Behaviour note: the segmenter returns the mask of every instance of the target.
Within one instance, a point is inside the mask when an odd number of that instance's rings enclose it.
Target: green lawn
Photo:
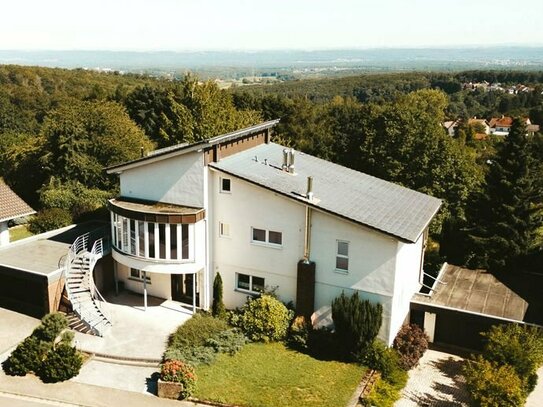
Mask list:
[[[211,366],[202,365],[197,367],[197,389],[194,396],[199,399],[254,407],[299,406],[345,406],[365,372],[366,368],[357,365],[331,361],[320,361],[301,353],[290,350],[280,343],[265,344],[259,343],[252,343],[245,346],[240,352],[233,356],[221,354]]]
[[[26,225],[19,225],[21,226],[16,226],[9,229],[10,237],[10,241],[12,242],[28,237],[32,236],[33,234],[29,231],[28,230]]]

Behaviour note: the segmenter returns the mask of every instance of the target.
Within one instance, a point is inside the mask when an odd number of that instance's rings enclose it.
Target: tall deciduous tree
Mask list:
[[[261,119],[260,114],[253,110],[236,109],[231,94],[219,89],[216,83],[209,81],[201,83],[193,75],[187,75],[182,81],[160,89],[148,87],[139,88],[128,96],[126,104],[131,118],[143,128],[147,135],[161,147],[168,146],[184,142],[194,142],[258,123]]]
[[[516,260],[527,254],[533,244],[537,228],[541,226],[541,218],[540,213],[543,196],[537,163],[533,158],[531,146],[531,138],[526,135],[526,127],[520,119],[514,119],[509,136],[497,148],[497,154],[489,164],[485,189],[479,194],[468,215],[468,241],[472,250],[470,265],[498,270],[514,267]]]
[[[44,142],[40,159],[41,166],[47,178],[53,176],[62,182],[77,181],[89,188],[109,189],[113,187],[113,181],[104,174],[103,168],[110,165],[139,157],[141,153],[141,148],[148,152],[154,146],[139,127],[131,120],[122,106],[112,102],[79,102],[71,105],[64,105],[50,114],[47,118],[42,128],[42,135]]]

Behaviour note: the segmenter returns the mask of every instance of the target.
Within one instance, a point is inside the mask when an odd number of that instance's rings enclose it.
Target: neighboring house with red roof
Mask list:
[[[500,118],[491,118],[489,122],[490,130],[490,134],[497,136],[506,136],[509,134],[513,121],[512,117],[502,115]],[[539,125],[532,124],[529,118],[523,118],[522,119],[526,125],[527,129],[527,135],[532,135],[540,130]]]
[[[10,239],[9,237],[8,222],[13,219],[33,214],[36,212],[24,201],[0,178],[0,247],[9,244]]]

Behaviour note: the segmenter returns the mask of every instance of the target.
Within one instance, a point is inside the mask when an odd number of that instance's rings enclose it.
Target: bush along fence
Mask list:
[[[486,341],[482,354],[470,358],[464,368],[464,374],[467,386],[474,405],[483,407],[490,406],[496,406],[500,407],[524,405],[527,397],[533,390],[537,382],[537,369],[543,365],[543,334],[540,328],[511,324],[493,326],[489,331],[482,334]]]
[[[67,380],[78,375],[83,362],[82,354],[72,346],[73,332],[67,330],[68,324],[66,317],[59,313],[52,313],[43,317],[41,323],[30,336],[23,340],[3,363],[2,367],[6,374],[14,376],[24,376],[29,373],[34,373],[44,382],[49,383],[58,382]]]

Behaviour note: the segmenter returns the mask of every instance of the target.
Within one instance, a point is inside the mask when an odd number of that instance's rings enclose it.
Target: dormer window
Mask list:
[[[231,179],[227,178],[220,178],[220,192],[225,193],[231,193]]]

